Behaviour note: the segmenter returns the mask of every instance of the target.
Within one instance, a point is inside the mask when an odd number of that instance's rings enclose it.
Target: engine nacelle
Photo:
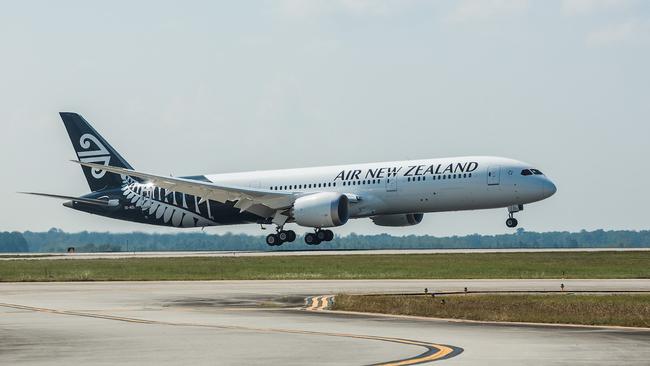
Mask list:
[[[293,209],[293,216],[297,224],[308,227],[320,228],[340,226],[346,223],[349,218],[349,204],[347,196],[339,193],[331,192],[322,192],[300,197],[295,201]]]
[[[372,216],[371,219],[375,224],[379,226],[396,227],[411,226],[419,224],[423,218],[423,213],[416,213],[412,214],[399,214]]]

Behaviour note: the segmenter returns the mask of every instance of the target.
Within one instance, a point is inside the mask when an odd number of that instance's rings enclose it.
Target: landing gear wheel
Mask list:
[[[307,233],[304,239],[306,244],[311,245],[316,245],[320,244],[321,240],[318,239],[315,233]]]
[[[292,230],[287,230],[289,231],[286,231],[288,237],[286,241],[288,242],[292,242],[295,241],[296,237],[296,233]]]
[[[289,241],[289,236],[287,231],[280,231],[277,235],[279,239],[281,242],[285,242]]]
[[[330,230],[325,230],[326,236],[325,241],[329,241],[333,240],[334,236],[334,233]]]
[[[270,246],[278,246],[282,244],[282,242],[278,236],[279,235],[273,234],[269,234],[266,238],[266,243]]]
[[[316,235],[317,239],[322,242],[323,241],[327,241],[327,230],[320,230],[318,231],[317,231],[315,235]]]
[[[506,226],[509,228],[513,228],[517,227],[518,223],[518,221],[514,218],[508,218],[506,221]]]

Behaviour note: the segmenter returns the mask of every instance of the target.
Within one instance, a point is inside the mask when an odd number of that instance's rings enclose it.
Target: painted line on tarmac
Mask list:
[[[323,295],[325,296],[320,296],[308,297],[305,301],[305,305],[304,309],[310,311],[318,311],[327,310],[330,306],[331,302],[335,295]]]
[[[159,321],[92,313],[52,309],[14,304],[0,303],[0,307],[43,313],[100,319],[142,324],[208,328],[217,329],[277,333],[296,334],[320,336],[339,337],[357,339],[380,341],[414,346],[418,346],[426,348],[426,352],[410,358],[373,364],[373,366],[394,366],[415,365],[448,359],[456,356],[463,352],[463,348],[452,346],[407,339],[355,334],[311,331],[291,329],[273,328],[257,328],[240,326],[218,325],[214,325],[191,323]],[[319,306],[323,303],[328,304],[327,298],[332,296],[320,296],[315,298],[311,301]]]

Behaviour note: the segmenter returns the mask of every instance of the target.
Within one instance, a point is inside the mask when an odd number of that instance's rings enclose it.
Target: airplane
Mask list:
[[[23,193],[67,200],[62,205],[79,211],[132,222],[182,228],[189,228],[241,224],[275,225],[276,231],[266,236],[266,243],[272,247],[296,240],[296,232],[284,229],[287,223],[314,229],[303,237],[309,246],[331,241],[335,235],[329,228],[345,225],[351,219],[368,218],[378,226],[395,227],[417,225],[422,221],[424,213],[503,208],[507,208],[506,227],[514,228],[519,224],[513,214],[523,211],[524,205],[550,198],[557,190],[554,183],[539,170],[524,162],[501,157],[472,156],[373,163],[176,177],[153,174],[136,170],[78,113],[62,112],[60,114],[77,156],[73,161],[81,166],[91,192],[80,197],[28,192]]]

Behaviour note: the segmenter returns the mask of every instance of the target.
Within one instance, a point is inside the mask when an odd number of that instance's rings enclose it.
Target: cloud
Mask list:
[[[447,19],[451,22],[456,22],[479,21],[488,20],[505,16],[510,16],[525,13],[529,7],[529,0],[464,0],[457,3],[459,4],[452,12]]]
[[[579,15],[584,15],[601,11],[606,11],[614,9],[628,8],[636,2],[635,0],[563,0],[561,8],[563,14],[572,16]]]
[[[587,35],[586,41],[589,46],[604,46],[623,43],[632,44],[648,43],[650,31],[650,22],[633,19],[618,24],[614,24],[592,32]]]

